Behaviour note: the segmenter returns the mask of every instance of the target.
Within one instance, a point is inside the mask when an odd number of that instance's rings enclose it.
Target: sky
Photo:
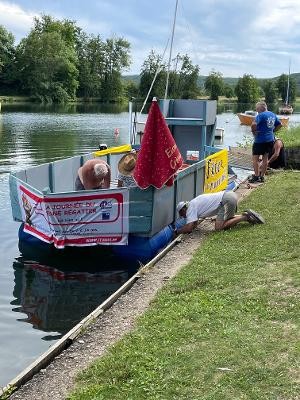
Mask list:
[[[178,5],[172,54],[187,54],[194,64],[200,66],[200,75],[207,75],[213,70],[219,72],[225,77],[241,77],[245,74],[251,74],[257,78],[269,78],[288,73],[290,64],[291,73],[300,72],[300,0],[209,0],[179,0]],[[176,0],[13,0],[0,0],[0,24],[14,35],[17,43],[28,34],[33,26],[33,18],[43,14],[50,15],[56,19],[67,19],[72,20],[87,33],[101,36],[104,40],[112,36],[123,37],[131,43],[132,66],[123,74],[139,74],[143,62],[152,50],[163,55],[166,44],[170,43]],[[166,63],[170,54],[168,49],[165,56]]]

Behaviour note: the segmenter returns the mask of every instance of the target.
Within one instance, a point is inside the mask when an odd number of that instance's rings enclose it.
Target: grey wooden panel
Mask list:
[[[141,233],[146,234],[151,232],[151,226],[152,218],[148,216],[149,217],[144,216],[140,217],[136,216],[130,216],[129,221],[129,232],[133,234],[134,233]]]
[[[154,189],[153,206],[153,210],[152,229],[151,233],[152,235],[158,232],[166,226],[174,221],[174,213],[175,189],[174,185],[170,187],[165,186],[161,189]]]
[[[205,166],[201,167],[198,168],[196,172],[196,190],[195,197],[203,193],[204,184],[205,172]]]
[[[125,153],[115,154],[110,155],[110,159],[109,161],[111,169],[111,180],[113,180],[117,178],[118,174],[118,163],[120,159],[125,155],[123,154],[127,154],[128,152]]]
[[[192,173],[183,177],[177,180],[176,204],[180,201],[188,201],[194,198],[195,196],[195,172]]]
[[[206,124],[208,125],[212,125],[215,123],[217,110],[217,101],[215,100],[211,100],[206,102]]]
[[[152,218],[153,200],[153,188],[151,187],[145,190],[141,190],[140,188],[129,188],[129,216],[129,229],[130,233],[146,233],[151,231]]]
[[[25,170],[20,170],[22,171],[19,171],[15,173],[11,174],[17,177],[19,179],[25,182],[26,182],[26,175]]]
[[[26,169],[25,171],[25,175],[26,179],[25,180],[29,185],[33,187],[39,191],[41,191],[46,187],[50,187],[49,163],[46,164],[44,164]]]
[[[53,162],[52,165],[52,191],[55,193],[67,192],[75,190],[75,182],[77,175],[78,169],[81,165],[81,156],[76,156],[71,158],[70,158]]]

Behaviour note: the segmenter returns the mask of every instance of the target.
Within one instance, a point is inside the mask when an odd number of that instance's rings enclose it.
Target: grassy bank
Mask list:
[[[299,205],[300,174],[296,172],[287,172],[268,177],[266,184],[260,187],[239,206],[244,209],[250,206],[263,214],[267,221],[265,225],[250,226],[245,224],[226,232],[216,232],[210,235],[202,247],[198,249],[192,260],[161,292],[145,315],[140,318],[138,327],[81,375],[78,379],[78,390],[68,397],[73,400],[102,399],[130,399],[134,400],[149,399],[199,399],[203,400],[246,399],[298,399],[300,394],[299,371],[299,297],[299,228],[300,224]]]
[[[277,134],[278,137],[282,138],[286,147],[300,147],[300,127],[291,127],[290,129],[284,128],[280,129]]]

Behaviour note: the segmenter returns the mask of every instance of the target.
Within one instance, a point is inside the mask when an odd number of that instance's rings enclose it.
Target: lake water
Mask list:
[[[98,144],[103,143],[112,146],[128,143],[128,111],[119,107],[105,107],[98,105],[93,105],[58,107],[47,107],[25,104],[3,104],[0,118],[0,251],[0,386],[4,386],[64,334],[127,280],[135,267],[110,258],[87,257],[85,253],[75,258],[69,257],[63,260],[42,260],[35,262],[34,257],[25,259],[21,257],[18,247],[18,224],[12,220],[9,197],[8,180],[10,172],[46,162],[89,152],[98,149]],[[236,115],[223,109],[217,117],[217,126],[225,128],[223,146],[233,145],[244,140],[244,137],[251,137],[250,128],[241,126]],[[300,114],[294,114],[291,118],[291,125],[300,123]],[[116,139],[114,132],[118,127],[120,134]]]

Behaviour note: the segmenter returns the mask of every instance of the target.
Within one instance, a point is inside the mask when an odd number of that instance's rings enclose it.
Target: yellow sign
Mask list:
[[[205,160],[205,174],[204,189],[204,193],[211,193],[220,191],[225,190],[228,184],[228,150],[224,149],[207,157]]]

